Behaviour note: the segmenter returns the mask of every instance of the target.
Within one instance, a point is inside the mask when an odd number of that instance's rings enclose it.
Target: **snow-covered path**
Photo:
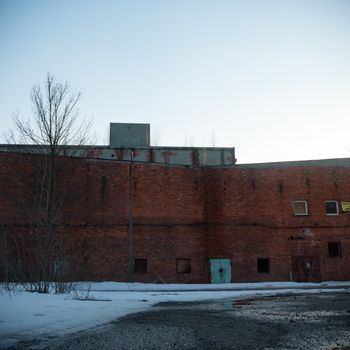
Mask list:
[[[214,285],[166,285],[152,284],[104,282],[79,285],[78,292],[66,295],[44,294],[22,292],[10,295],[4,293],[0,295],[0,346],[7,346],[22,340],[64,335],[106,323],[128,314],[143,311],[156,303],[170,301],[188,301],[230,298],[236,298],[287,293],[300,293],[320,291],[321,288],[325,292],[335,290],[323,288],[350,288],[350,282],[329,282],[320,284],[316,283],[258,283]]]

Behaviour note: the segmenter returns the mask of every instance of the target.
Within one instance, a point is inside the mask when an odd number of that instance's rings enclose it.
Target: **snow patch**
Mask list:
[[[335,288],[350,287],[350,282],[299,283],[289,282],[250,283],[234,284],[166,284],[162,285],[156,284],[103,282],[99,283],[77,284],[76,292],[68,295],[28,293],[23,291],[16,294],[10,295],[3,293],[0,297],[0,345],[7,346],[23,340],[65,335],[106,323],[128,314],[147,310],[150,306],[162,302],[171,302],[194,301],[227,298],[237,298],[279,294],[300,293],[320,291],[318,288],[329,287]],[[327,289],[321,291],[335,291],[333,289]],[[89,299],[84,297],[88,291]],[[299,288],[312,288],[307,290]],[[77,299],[77,295],[83,296]]]

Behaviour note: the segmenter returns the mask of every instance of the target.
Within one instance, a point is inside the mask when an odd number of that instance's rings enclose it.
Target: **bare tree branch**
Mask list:
[[[41,85],[34,85],[31,91],[30,98],[32,105],[33,115],[31,119],[25,120],[17,114],[13,117],[16,132],[11,132],[9,142],[21,145],[26,145],[25,149],[21,148],[20,152],[30,154],[24,171],[20,173],[23,181],[27,175],[33,183],[32,204],[31,209],[26,208],[32,215],[32,221],[36,231],[40,230],[42,238],[38,265],[40,272],[40,292],[48,292],[51,274],[53,237],[58,228],[62,223],[64,208],[67,203],[67,193],[59,189],[59,183],[62,178],[69,173],[67,164],[60,157],[68,147],[71,156],[82,145],[89,141],[89,131],[93,121],[80,121],[79,116],[78,104],[82,93],[72,91],[69,84],[57,81],[52,74],[48,73],[45,82]],[[69,165],[73,163],[68,160]]]

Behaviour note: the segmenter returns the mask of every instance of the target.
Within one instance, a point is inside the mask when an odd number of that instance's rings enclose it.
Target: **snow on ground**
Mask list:
[[[211,285],[151,284],[106,282],[77,285],[77,292],[70,294],[44,294],[20,292],[9,295],[5,293],[0,294],[0,346],[7,346],[22,340],[37,338],[45,338],[51,336],[60,336],[103,324],[128,314],[143,311],[156,303],[170,301],[190,301],[229,298],[236,298],[287,293],[300,293],[320,291],[323,287],[340,288],[350,288],[350,282],[300,283],[289,282],[281,283],[259,283]],[[334,291],[334,289],[322,289],[323,292]],[[306,290],[302,288],[310,288]]]
[[[329,287],[333,288],[346,286],[350,287],[350,282],[344,281],[328,281],[320,283],[314,283],[306,282],[308,283],[294,282],[266,282],[244,283],[207,284],[163,284],[141,283],[104,282],[95,283],[93,282],[89,282],[81,285],[81,289],[91,288],[94,291],[179,291],[183,290],[187,291],[220,290],[236,290],[269,289],[292,288],[318,288]]]

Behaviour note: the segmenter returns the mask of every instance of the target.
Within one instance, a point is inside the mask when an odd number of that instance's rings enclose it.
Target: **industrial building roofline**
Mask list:
[[[264,168],[275,168],[298,167],[308,166],[325,167],[350,167],[350,158],[333,158],[331,159],[305,160],[293,161],[268,162],[264,163],[254,163],[240,164],[236,164],[236,167],[243,168],[253,168],[257,169]]]
[[[108,160],[129,161],[147,163],[202,167],[207,166],[232,166],[236,164],[235,152],[235,148],[196,147],[150,146],[150,124],[116,123],[110,123],[110,140],[109,145],[85,145],[73,146],[75,145],[60,146],[60,155],[66,156],[85,157]],[[44,147],[33,145],[6,145],[0,145],[0,151],[7,152],[12,152],[33,153],[40,154],[45,153]]]

